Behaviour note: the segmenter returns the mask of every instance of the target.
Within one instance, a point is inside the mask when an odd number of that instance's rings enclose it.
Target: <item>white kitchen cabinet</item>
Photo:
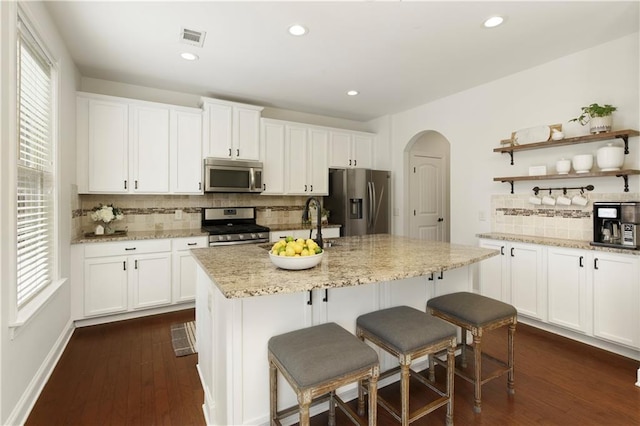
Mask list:
[[[128,104],[106,100],[78,99],[79,118],[78,123],[78,138],[85,142],[81,148],[87,157],[82,159],[80,166],[82,175],[79,181],[79,192],[125,193],[129,191],[129,123]]]
[[[640,348],[640,305],[639,260],[638,256],[617,254],[602,252],[593,253],[593,334],[597,337],[635,348]]]
[[[301,238],[305,239],[309,238],[309,229],[294,229],[296,230],[288,229],[290,230],[274,231],[270,231],[270,241],[275,242],[288,236],[291,236],[295,239]],[[322,228],[322,232],[323,240],[340,237],[340,227],[332,227],[330,228]],[[313,227],[311,234],[311,238],[313,239],[317,238],[317,228]]]
[[[202,105],[204,111],[203,134],[204,156],[209,157],[237,160],[260,160],[260,119],[262,108],[255,106],[207,98],[203,98]]]
[[[127,262],[128,258],[125,256],[114,256],[110,257],[100,257],[84,260],[84,315],[89,316],[109,314],[123,312],[128,309],[128,279]]]
[[[135,103],[130,106],[131,150],[130,170],[133,181],[131,191],[135,193],[169,193],[169,143],[170,139],[169,124],[169,108],[152,105]]]
[[[518,310],[518,314],[542,320],[546,320],[546,284],[543,274],[542,248],[536,245],[523,243],[482,240],[480,245],[485,248],[493,248],[501,251],[501,255],[489,259],[480,263],[480,290],[482,294],[511,304]]]
[[[285,123],[275,120],[262,119],[261,128],[261,160],[263,164],[263,172],[262,176],[263,182],[263,190],[262,195],[279,195],[284,194],[284,162],[285,140]]]
[[[291,195],[302,195],[317,196],[328,195],[328,131],[323,129],[300,125],[288,124],[285,129],[285,193]]]
[[[172,109],[170,116],[170,170],[171,194],[203,194],[202,177],[202,111],[198,109]]]
[[[163,305],[171,304],[171,240],[145,240],[143,241],[128,241],[88,244],[84,247],[83,276],[84,317],[118,313]]]
[[[590,320],[591,316],[590,303],[592,296],[587,278],[591,271],[591,255],[582,250],[571,249],[558,247],[547,247],[547,271],[548,313],[548,322],[581,333],[589,333],[591,329]]]
[[[202,163],[202,134],[201,111],[197,109],[80,92],[77,97],[77,180],[79,193],[136,194],[202,194]]]
[[[187,238],[178,238],[172,240],[173,276],[172,288],[173,295],[172,299],[174,303],[194,301],[196,290],[196,276],[197,266],[196,262],[190,253],[190,249],[208,247],[208,237],[204,236]]]
[[[479,268],[480,277],[479,284],[480,293],[485,296],[508,303],[510,303],[510,283],[508,279],[508,259],[505,257],[506,243],[502,241],[488,240],[480,240],[480,247],[485,248],[492,249],[500,251],[500,255],[492,257],[481,262]]]
[[[332,130],[330,134],[329,163],[329,167],[350,168],[373,168],[373,143],[374,137],[373,135],[356,132]]]
[[[130,285],[132,293],[131,309],[141,309],[163,305],[171,304],[171,253],[164,253],[143,254],[130,257],[129,266],[133,265],[131,272],[132,279]]]

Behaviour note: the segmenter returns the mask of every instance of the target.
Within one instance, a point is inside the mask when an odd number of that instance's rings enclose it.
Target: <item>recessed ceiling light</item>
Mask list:
[[[198,55],[188,52],[182,52],[180,56],[184,59],[189,61],[193,61],[199,59]]]
[[[504,22],[504,18],[500,16],[492,16],[485,21],[483,25],[487,28],[492,28],[496,27],[500,25]]]
[[[350,96],[355,96],[359,94],[360,93],[356,90],[349,90],[348,92],[347,90],[347,95]]]
[[[290,34],[296,36],[300,36],[304,35],[308,32],[307,28],[299,24],[295,24],[290,26],[288,30]]]

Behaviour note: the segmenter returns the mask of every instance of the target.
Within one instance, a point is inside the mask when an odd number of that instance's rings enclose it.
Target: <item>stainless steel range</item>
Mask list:
[[[269,242],[270,234],[270,228],[256,224],[255,207],[235,207],[233,208],[206,208],[202,210],[202,230],[209,233],[209,246],[216,246],[240,244]]]

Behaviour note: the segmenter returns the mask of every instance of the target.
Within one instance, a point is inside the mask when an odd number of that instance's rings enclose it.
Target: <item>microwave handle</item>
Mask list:
[[[254,190],[256,189],[255,174],[255,169],[251,168],[250,169],[250,180],[249,184],[250,186],[250,190]]]

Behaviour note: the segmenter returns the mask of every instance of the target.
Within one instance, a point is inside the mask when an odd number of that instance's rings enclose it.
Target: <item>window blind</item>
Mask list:
[[[52,67],[46,56],[21,19],[18,19],[17,71],[17,106],[18,128],[17,189],[17,304],[19,309],[41,290],[52,282],[54,253],[53,248],[55,218],[53,194],[54,190],[52,121],[52,90],[51,83]]]

